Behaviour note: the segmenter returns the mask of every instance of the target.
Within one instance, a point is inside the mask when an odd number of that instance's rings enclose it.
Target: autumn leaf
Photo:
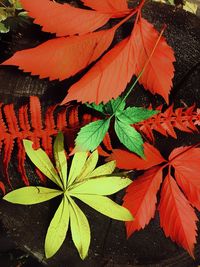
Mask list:
[[[67,95],[61,104],[64,104],[72,100],[76,100],[84,103],[86,102],[90,103],[94,102],[98,104],[103,101],[104,102],[108,102],[110,99],[115,98],[121,94],[126,87],[128,83],[131,79],[135,70],[135,63],[133,51],[129,37],[119,43],[99,60],[78,82],[71,86],[69,90]]]
[[[2,63],[1,65],[10,65],[19,66],[19,68],[26,72],[31,72],[32,75],[39,75],[40,78],[45,78],[49,77],[51,81],[55,79],[63,80],[72,76],[88,66],[91,63],[100,57],[105,50],[107,50],[112,42],[115,32],[116,28],[113,28],[109,30],[103,30],[98,32],[85,34],[86,35],[81,36],[63,37],[49,40],[34,48],[24,50],[16,52],[12,57]]]
[[[54,1],[46,0],[36,0],[32,1],[28,0],[20,0],[23,7],[28,12],[29,16],[33,17],[35,19],[34,22],[42,26],[42,30],[47,32],[56,33],[57,36],[65,36],[78,34],[82,35],[87,33],[92,32],[104,25],[110,19],[110,15],[106,14],[103,14],[99,12],[76,8],[66,3],[64,4],[60,4]]]
[[[159,205],[160,220],[160,224],[164,231],[166,236],[171,238],[171,239],[179,244],[188,251],[188,252],[194,259],[194,245],[196,242],[197,229],[196,222],[198,220],[193,208],[190,205],[188,201],[184,196],[178,187],[175,181],[170,174],[165,179],[162,187],[160,204]]]
[[[199,168],[200,160],[200,148],[196,148],[194,147],[188,150],[188,147],[181,147],[176,149],[170,154],[169,159],[171,161],[171,165],[175,168],[175,177],[178,184],[180,186],[190,203],[199,210],[200,210],[200,177],[199,173],[200,167]]]
[[[150,164],[148,169],[148,162],[146,164],[144,159],[136,158],[136,155],[130,156],[131,160],[130,165],[126,164],[126,160],[128,161],[129,154],[122,154],[116,155],[117,151],[114,152],[115,157],[111,156],[112,159],[122,160],[120,166],[125,166],[129,169],[142,169],[142,163],[144,163],[144,169],[147,169],[144,173],[137,178],[127,189],[124,199],[124,206],[128,208],[135,217],[135,221],[126,224],[127,232],[128,236],[145,226],[150,220],[154,216],[156,200],[156,194],[162,180],[162,169],[164,168],[168,169],[168,174],[162,186],[159,206],[160,218],[160,224],[164,231],[166,236],[170,238],[186,249],[191,256],[194,257],[194,245],[196,242],[196,221],[198,221],[193,208],[192,209],[191,204],[199,209],[200,205],[199,193],[199,189],[200,157],[200,149],[194,146],[187,147],[182,147],[174,149],[170,154],[168,162],[163,159],[159,152],[155,149],[150,148],[152,154],[150,158]],[[153,154],[155,154],[155,158],[158,158],[157,166],[155,165],[156,161],[151,165],[151,158],[153,158]],[[150,208],[147,209],[147,204],[151,203]],[[183,193],[181,191],[178,186],[182,189]],[[171,170],[173,166],[174,171]]]
[[[134,216],[135,220],[132,222],[127,222],[126,225],[127,235],[128,237],[135,232],[145,227],[154,216],[156,208],[156,204],[157,200],[156,195],[159,189],[160,185],[162,181],[162,168],[158,167],[154,167],[149,170],[145,172],[145,174],[138,177],[128,188],[125,195],[124,200],[123,206],[130,210]]]
[[[136,64],[135,73],[138,77],[148,59],[151,59],[145,70],[142,76],[140,77],[139,82],[143,85],[145,89],[150,90],[151,93],[156,94],[160,94],[165,100],[168,104],[168,98],[170,91],[172,87],[172,79],[174,75],[174,68],[173,63],[175,60],[174,53],[171,47],[167,43],[164,37],[161,37],[160,41],[156,47],[153,55],[151,58],[150,57],[155,45],[155,43],[158,38],[158,33],[153,26],[153,25],[146,20],[141,18],[135,27],[133,32],[132,43],[135,53],[134,53]]]
[[[108,160],[115,160],[116,162],[116,166],[121,169],[130,169],[145,170],[162,163],[166,161],[165,160],[157,149],[153,146],[148,143],[145,142],[143,146],[144,148],[144,156],[145,154],[144,160],[133,153],[120,149],[114,149],[113,148],[112,153],[109,157]]]
[[[88,0],[81,0],[84,4],[85,5],[92,8],[93,9],[102,13],[108,14],[111,15],[112,18],[117,18],[122,17],[126,15],[131,11],[128,9],[127,0]]]

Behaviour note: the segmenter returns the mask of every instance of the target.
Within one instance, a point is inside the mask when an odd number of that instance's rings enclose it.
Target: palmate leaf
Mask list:
[[[70,218],[70,225],[72,237],[72,239],[78,251],[81,258],[81,259],[85,259],[86,255],[87,257],[91,237],[89,224],[87,219],[83,212],[81,210],[72,199],[72,198],[69,197],[69,200],[71,205],[69,206]]]
[[[68,199],[64,195],[62,199],[62,200],[48,228],[48,229],[45,240],[45,252],[46,258],[49,258],[53,256],[59,249],[64,241],[65,240],[68,229],[70,212],[69,209]]]
[[[98,159],[98,152],[94,151],[88,158],[88,152],[77,152],[74,156],[69,173],[68,183],[67,180],[67,163],[64,148],[64,139],[62,133],[59,133],[54,142],[54,153],[58,174],[56,174],[60,180],[62,190],[58,190],[41,187],[27,187],[16,190],[6,195],[3,199],[10,202],[20,204],[34,204],[46,201],[63,194],[62,200],[49,226],[45,241],[45,254],[47,258],[52,257],[59,249],[64,241],[67,233],[69,222],[73,241],[82,259],[87,256],[91,237],[89,224],[86,217],[71,197],[78,198],[101,213],[114,219],[125,221],[133,220],[131,213],[125,208],[117,204],[104,195],[110,195],[115,193],[129,185],[132,181],[123,175],[111,175],[115,167],[115,162],[107,163],[95,169]],[[32,142],[25,140],[24,143],[31,159],[36,166],[39,166],[41,170],[48,175],[49,179],[54,181],[56,172],[50,160],[42,149],[34,150],[32,147]]]
[[[33,144],[34,143],[28,140],[24,140],[23,142],[24,144],[25,150],[27,154],[30,159],[41,172],[56,184],[61,188],[63,188],[62,182],[61,181],[51,161],[47,155],[41,148],[36,150],[34,150],[32,146]]]
[[[54,143],[54,158],[56,163],[56,167],[58,171],[63,184],[63,188],[66,189],[67,181],[67,161],[64,148],[64,137],[62,133],[60,131],[57,136]]]
[[[127,148],[131,151],[137,154],[142,157],[144,157],[143,145],[143,141],[141,135],[132,127],[128,124],[124,122],[122,122],[117,119],[116,118],[114,128],[115,126],[115,131],[121,143]]]
[[[106,14],[103,14],[99,12],[76,8],[66,3],[64,4],[60,4],[54,1],[46,0],[36,0],[32,1],[28,0],[20,0],[23,7],[28,12],[29,16],[35,18],[34,22],[42,26],[42,30],[47,32],[56,33],[57,36],[63,36],[79,34],[83,35],[89,32],[92,32],[104,25],[110,18],[110,15]]]
[[[60,195],[64,193],[63,192],[59,190],[52,189],[38,186],[37,187],[33,186],[28,186],[30,187],[25,187],[12,191],[4,196],[3,199],[12,203],[16,204],[29,205],[41,203],[47,201]]]
[[[95,150],[102,141],[105,135],[108,130],[110,123],[110,119],[106,119],[104,120],[99,120],[92,122],[85,126],[81,128],[80,132],[79,132],[77,137],[75,141],[76,145],[75,147],[75,151],[87,151],[91,150],[91,151]]]
[[[133,219],[133,217],[129,211],[121,206],[117,204],[107,197],[99,195],[95,195],[79,194],[74,194],[72,195],[85,203],[94,209],[103,214],[113,219],[123,221],[132,221]]]

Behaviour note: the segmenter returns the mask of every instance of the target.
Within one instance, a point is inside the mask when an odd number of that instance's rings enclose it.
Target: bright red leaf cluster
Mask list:
[[[166,235],[186,249],[191,256],[194,257],[194,244],[196,243],[197,229],[196,223],[198,220],[194,210],[194,207],[200,210],[200,179],[199,175],[200,171],[200,149],[196,146],[180,147],[173,150],[167,160],[165,160],[156,148],[145,142],[145,147],[146,159],[142,159],[132,153],[121,150],[114,150],[110,158],[115,159],[119,168],[140,170],[145,169],[146,171],[135,180],[133,182],[127,189],[123,205],[131,211],[135,219],[134,221],[126,223],[127,235],[130,236],[135,232],[145,227],[155,215],[157,199],[156,194],[161,187],[161,191],[160,202],[158,208],[160,216],[160,224]],[[168,167],[168,173],[165,178],[163,176],[163,169]],[[161,185],[163,178],[164,178],[162,186]]]
[[[30,72],[34,75],[39,75],[41,79],[49,77],[52,80],[57,79],[62,80],[74,75],[84,69],[103,55],[95,65],[76,83],[72,85],[62,103],[62,105],[72,100],[76,100],[82,102],[93,102],[97,103],[104,102],[108,102],[110,99],[118,97],[124,90],[134,75],[138,76],[143,69],[147,61],[150,60],[142,76],[139,81],[143,86],[154,94],[160,94],[168,103],[168,98],[172,85],[172,80],[174,73],[173,61],[175,61],[173,49],[168,45],[163,37],[159,39],[159,43],[154,48],[159,36],[158,32],[147,20],[142,18],[141,11],[144,1],[135,9],[129,9],[126,0],[97,0],[93,1],[87,0],[83,0],[84,5],[88,6],[94,10],[81,9],[67,4],[61,4],[48,0],[20,0],[23,6],[28,12],[31,17],[35,18],[34,22],[42,26],[42,30],[54,33],[60,38],[50,40],[34,48],[24,50],[17,52],[9,59],[2,63],[2,65],[15,65],[26,72]],[[133,29],[130,36],[120,42],[104,55],[104,53],[110,47],[117,29],[135,14],[137,14]],[[109,18],[120,18],[124,18],[121,21],[110,29],[95,31],[108,22]]]

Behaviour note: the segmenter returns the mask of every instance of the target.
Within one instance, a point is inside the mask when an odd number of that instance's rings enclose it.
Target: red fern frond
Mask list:
[[[188,108],[178,108],[174,110],[173,109],[173,105],[166,110],[166,111],[159,113],[144,121],[134,125],[135,128],[139,131],[150,141],[154,141],[154,134],[153,130],[154,130],[165,136],[170,136],[174,138],[178,138],[176,133],[175,128],[181,131],[188,132],[188,133],[198,131],[200,130],[196,126],[200,124],[200,113],[195,109],[195,105]],[[162,107],[159,107],[158,110],[162,110]]]

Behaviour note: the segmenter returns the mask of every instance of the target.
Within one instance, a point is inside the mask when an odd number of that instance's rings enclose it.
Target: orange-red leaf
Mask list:
[[[104,25],[110,19],[110,15],[101,13],[96,11],[86,10],[74,7],[66,3],[64,4],[60,4],[54,1],[46,0],[33,0],[35,1],[27,0],[20,0],[21,3],[24,9],[28,11],[30,17],[35,18],[34,22],[42,26],[42,30],[47,32],[56,33],[57,36],[64,36],[78,34],[83,34],[94,31]]]
[[[41,79],[49,77],[51,81],[55,79],[63,80],[75,74],[86,67],[92,62],[98,58],[110,45],[113,39],[115,31],[115,28],[108,30],[104,30],[97,32],[93,33],[89,33],[85,35],[81,36],[63,37],[55,39],[50,40],[34,48],[29,49],[16,52],[11,58],[2,63],[2,65],[15,65],[26,72],[30,72],[34,75],[39,75]]]
[[[85,5],[92,8],[93,9],[102,13],[110,14],[112,18],[115,18],[122,17],[129,13],[131,11],[128,9],[128,5],[126,0],[94,0],[81,0],[84,4]]]
[[[156,47],[152,57],[150,57],[156,42],[158,39],[159,34],[152,25],[145,19],[141,18],[137,24],[134,30],[132,39],[135,53],[136,69],[135,75],[139,75],[148,59],[150,58],[150,61],[147,66],[144,72],[139,81],[145,88],[149,90],[154,94],[158,93],[158,94],[162,95],[166,102],[168,102],[168,96],[172,86],[172,79],[174,75],[174,68],[173,63],[175,60],[174,53],[171,47],[166,43],[165,38],[161,37],[161,39]]]
[[[162,181],[162,168],[158,167],[153,167],[142,175],[137,178],[128,188],[125,196],[123,206],[130,210],[134,217],[134,220],[126,223],[127,234],[128,238],[132,233],[145,227],[154,216],[156,208],[156,204],[157,200],[156,195],[159,189],[160,185]]]
[[[196,207],[196,208],[200,210],[200,148],[188,147],[181,147],[174,150],[173,151],[168,159],[172,160],[171,164],[175,169],[175,177],[177,181],[177,182],[192,205]]]
[[[145,159],[140,158],[140,157],[135,154],[128,151],[123,150],[119,149],[114,149],[112,150],[112,154],[110,155],[109,160],[115,160],[116,162],[116,166],[121,169],[131,169],[144,170],[152,167],[153,166],[158,165],[163,162],[165,161],[165,160],[157,149],[153,146],[148,143],[144,143],[144,151]]]
[[[64,104],[72,100],[76,100],[84,103],[89,101],[89,103],[94,102],[98,104],[103,101],[104,102],[108,102],[110,99],[115,98],[120,95],[122,91],[126,88],[128,82],[130,81],[135,70],[135,62],[131,43],[130,38],[126,38],[118,44],[98,61],[80,80],[80,81],[71,86],[68,92],[68,94],[63,101],[62,104]]]
[[[197,229],[196,224],[197,218],[193,208],[190,205],[188,201],[184,196],[177,185],[174,179],[169,174],[165,179],[162,188],[161,195],[161,199],[159,207],[160,215],[160,224],[164,231],[166,236],[171,238],[171,239],[179,244],[188,251],[188,252],[194,258],[194,245],[196,242],[196,231]]]

